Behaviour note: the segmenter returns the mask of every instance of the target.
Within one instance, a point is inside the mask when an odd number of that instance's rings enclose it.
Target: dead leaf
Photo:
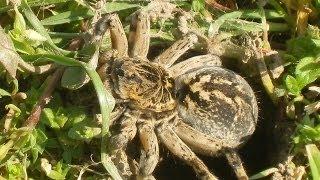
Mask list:
[[[16,51],[14,49],[13,43],[11,40],[4,31],[2,27],[0,25],[0,63],[8,73],[8,74],[12,79],[16,79],[16,72],[18,68],[18,64],[19,60],[23,61]]]

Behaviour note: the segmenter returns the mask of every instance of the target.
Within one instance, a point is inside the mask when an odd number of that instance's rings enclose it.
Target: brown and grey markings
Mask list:
[[[170,47],[153,60],[155,62],[165,67],[166,68],[168,68],[173,65],[176,60],[183,54],[193,46],[198,40],[197,36],[193,34],[188,34],[188,35],[177,41]]]
[[[114,53],[105,54],[104,59],[105,64],[99,69],[99,73],[104,81],[105,88],[112,89],[115,97],[123,101],[123,105],[126,109],[123,115],[113,122],[111,128],[112,136],[109,144],[111,151],[111,156],[122,176],[126,179],[133,175],[146,179],[153,178],[152,174],[158,162],[159,155],[158,140],[175,155],[179,157],[191,166],[196,171],[199,178],[212,180],[217,179],[193,151],[206,155],[216,155],[223,152],[227,149],[236,154],[233,150],[254,132],[257,118],[257,106],[254,94],[244,79],[232,72],[222,68],[214,67],[221,64],[220,59],[212,54],[197,56],[178,63],[175,62],[199,40],[195,34],[188,34],[175,42],[152,62],[146,58],[148,52],[150,40],[150,25],[148,13],[141,10],[133,15],[128,41],[125,35],[120,21],[116,14],[111,14],[100,21],[96,30],[99,34],[109,28]],[[138,133],[141,146],[140,162],[135,164],[131,156],[126,156],[127,145]],[[239,179],[248,179],[242,166],[233,166]],[[228,160],[232,165],[241,163],[240,158],[232,158],[237,156],[229,156]]]
[[[103,33],[108,30],[109,30],[112,44],[112,48],[117,51],[119,57],[120,56],[127,56],[128,54],[128,42],[124,31],[122,27],[122,24],[119,18],[116,14],[107,14],[100,19],[95,27],[95,33],[98,35]]]
[[[128,41],[129,43],[129,56],[132,57],[138,57],[145,59],[148,53],[149,47],[150,37],[149,39],[150,29],[150,24],[149,17],[146,11],[145,13],[142,9],[134,14],[133,18],[130,25],[130,29]]]
[[[254,94],[250,87],[243,78],[231,71],[217,67],[211,67],[192,71],[179,77],[177,95],[179,102],[179,114],[183,117],[183,121],[187,123],[196,129],[215,138],[229,140],[231,146],[236,146],[243,142],[247,136],[249,136],[253,133],[257,119],[257,106]]]
[[[161,112],[173,110],[175,108],[176,104],[175,100],[173,96],[174,81],[163,68],[151,62],[145,61],[141,59],[137,58],[133,59],[129,58],[122,58],[118,59],[115,59],[112,66],[111,76],[114,87],[115,92],[123,99],[131,100],[132,104],[135,108],[154,111],[155,112]]]

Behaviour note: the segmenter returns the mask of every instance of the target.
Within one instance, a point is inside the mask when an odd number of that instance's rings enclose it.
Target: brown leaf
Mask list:
[[[4,67],[4,68],[8,73],[11,78],[15,79],[16,77],[16,72],[18,68],[18,64],[19,60],[22,60],[20,56],[18,54],[14,49],[13,43],[11,40],[4,31],[2,27],[0,25],[0,65]]]

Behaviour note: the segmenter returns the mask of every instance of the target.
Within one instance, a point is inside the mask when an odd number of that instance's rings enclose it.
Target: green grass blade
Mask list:
[[[222,15],[212,23],[211,24],[209,30],[208,36],[211,37],[212,37],[216,34],[218,34],[220,28],[225,22],[226,21],[230,19],[235,19],[240,18],[243,13],[244,12],[237,11],[233,11],[235,12],[227,13]]]
[[[46,26],[49,25],[56,25],[60,24],[69,23],[73,21],[81,20],[87,18],[92,17],[94,14],[91,10],[87,9],[83,9],[80,11],[75,10],[73,11],[68,11],[51,16],[42,20],[41,19],[41,24]]]
[[[65,66],[81,66],[81,67],[85,66],[85,63],[80,61],[78,61],[73,58],[71,58],[59,55],[49,54],[41,54],[37,55],[31,55],[23,56],[28,59],[34,58],[32,59],[36,59],[37,62],[46,61],[52,61]]]
[[[69,23],[73,21],[81,20],[87,18],[93,17],[94,13],[89,9],[81,9],[81,11],[77,10],[68,11],[55,15],[49,17],[44,19],[41,21],[42,25],[56,25],[60,24]],[[105,6],[103,14],[108,13],[114,12],[122,10],[134,8],[139,7],[139,6],[140,5],[127,2],[107,2]]]
[[[49,35],[46,30],[42,25],[35,14],[33,12],[28,4],[27,0],[22,0],[21,5],[22,11],[28,20],[35,30],[47,39],[46,42],[47,45],[56,51],[60,54],[60,53],[64,55],[71,55],[72,53],[72,52],[64,50],[56,46]]]
[[[43,6],[51,4],[66,3],[64,2],[72,1],[70,0],[28,0],[28,5],[29,3],[30,7],[41,6]],[[6,1],[3,0],[3,1],[0,0],[0,13],[2,13],[6,12],[14,7],[10,6],[12,5],[8,5],[7,6]]]
[[[249,180],[254,180],[263,178],[268,176],[273,173],[278,171],[278,169],[276,168],[271,168],[264,170],[250,177],[249,176]]]
[[[261,19],[261,14],[260,14],[258,9],[254,9],[256,10],[241,10],[239,11],[244,13],[241,16],[241,18],[247,19],[245,18],[256,19]],[[286,14],[280,13],[278,11],[274,10],[265,10],[265,13],[266,19],[270,20],[273,19],[281,19],[286,18]]]
[[[313,179],[320,179],[320,152],[316,145],[312,144],[308,144],[310,145],[306,145],[306,150],[308,158],[311,171]]]
[[[112,177],[112,178],[116,180],[120,180],[122,179],[117,170],[117,169],[111,160],[108,154],[107,145],[108,134],[109,124],[110,114],[115,105],[115,101],[112,95],[109,91],[106,91],[104,86],[99,76],[95,70],[87,66],[85,66],[85,68],[94,85],[96,91],[98,96],[101,113],[103,118],[102,123],[101,138],[102,136],[101,149],[101,160],[103,165]]]

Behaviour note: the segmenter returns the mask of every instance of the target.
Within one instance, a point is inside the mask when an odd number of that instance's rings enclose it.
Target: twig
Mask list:
[[[24,126],[26,126],[32,129],[36,126],[40,119],[40,117],[42,110],[46,104],[47,105],[50,101],[52,97],[51,96],[51,95],[56,85],[60,79],[64,71],[64,68],[59,68],[52,74],[48,82],[47,86],[39,99],[35,106],[31,112],[30,116],[27,119],[24,124]]]
[[[276,97],[274,92],[275,90],[272,80],[268,72],[267,66],[266,66],[263,53],[261,47],[257,47],[253,45],[253,51],[255,55],[255,59],[256,61],[257,67],[260,73],[261,80],[266,91],[272,100],[276,105],[277,102],[277,97]],[[258,41],[257,43],[259,43]]]
[[[53,63],[48,64],[39,66],[34,66],[24,61],[19,61],[19,67],[22,69],[31,73],[40,74],[42,74],[54,69],[58,66],[57,65]]]
[[[211,7],[215,9],[217,9],[223,11],[230,11],[231,9],[222,5],[218,3],[214,0],[205,0],[205,3]]]
[[[263,48],[270,50],[271,50],[270,43],[269,45],[268,37],[269,25],[267,23],[264,7],[266,5],[267,1],[265,0],[259,0],[257,3],[258,5],[261,17],[261,22],[263,29]]]

